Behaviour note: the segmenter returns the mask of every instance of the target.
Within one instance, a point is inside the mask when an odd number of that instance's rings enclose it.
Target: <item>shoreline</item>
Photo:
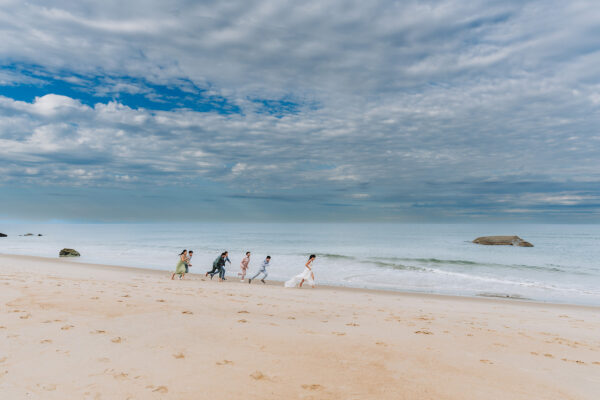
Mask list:
[[[331,285],[321,285],[317,284],[317,289],[323,290],[344,291],[362,293],[372,293],[393,295],[411,297],[420,297],[436,299],[470,300],[474,301],[491,302],[503,302],[519,304],[520,303],[533,305],[548,306],[572,307],[596,310],[600,310],[600,306],[580,304],[548,302],[524,298],[485,296],[475,296],[431,293],[412,291],[408,291],[397,289],[376,289]],[[85,268],[118,271],[135,271],[152,274],[169,276],[173,271],[149,268],[106,264],[102,264],[82,262],[73,257],[48,257],[0,253],[0,258],[13,258],[34,261],[41,261],[53,263],[62,263],[79,265]],[[186,280],[191,280],[210,281],[210,279],[204,279],[204,274],[192,273],[188,273]],[[283,286],[284,281],[272,280],[268,280],[265,286]],[[241,284],[239,278],[232,276],[228,276],[227,283]],[[257,283],[255,285],[263,286]],[[311,290],[309,287],[305,290]]]

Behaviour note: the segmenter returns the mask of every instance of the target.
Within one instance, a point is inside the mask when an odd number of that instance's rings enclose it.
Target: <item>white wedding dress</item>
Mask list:
[[[299,285],[302,280],[304,280],[304,283],[313,286],[315,285],[315,282],[312,277],[312,272],[309,268],[305,267],[303,272],[293,277],[289,280],[284,283],[285,288],[286,287],[295,287]]]

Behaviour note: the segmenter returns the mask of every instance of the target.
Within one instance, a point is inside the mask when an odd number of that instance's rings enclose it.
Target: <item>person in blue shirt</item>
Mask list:
[[[265,260],[263,262],[261,266],[259,271],[251,278],[250,277],[248,283],[250,284],[252,280],[256,278],[261,274],[263,274],[263,279],[262,277],[261,282],[266,283],[265,281],[266,277],[267,279],[268,273],[266,269],[270,262],[271,258],[270,256],[267,256]]]

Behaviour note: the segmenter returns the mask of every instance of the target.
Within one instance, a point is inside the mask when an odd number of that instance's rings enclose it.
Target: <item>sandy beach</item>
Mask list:
[[[77,263],[72,260],[0,255],[0,392],[3,399],[485,399],[596,399],[600,390],[600,308],[546,304],[509,300],[468,298],[321,287],[310,289],[285,289],[279,284],[242,284],[232,278],[221,284],[198,275],[188,275],[189,279],[170,281],[169,272]]]

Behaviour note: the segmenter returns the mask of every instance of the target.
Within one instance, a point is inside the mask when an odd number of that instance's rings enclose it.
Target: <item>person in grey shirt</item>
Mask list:
[[[271,258],[270,256],[267,256],[265,260],[263,262],[261,266],[259,271],[251,278],[250,278],[248,283],[250,284],[252,280],[256,278],[261,274],[263,274],[263,279],[262,277],[261,282],[266,283],[265,281],[266,277],[267,279],[268,273],[266,269],[270,262]]]

